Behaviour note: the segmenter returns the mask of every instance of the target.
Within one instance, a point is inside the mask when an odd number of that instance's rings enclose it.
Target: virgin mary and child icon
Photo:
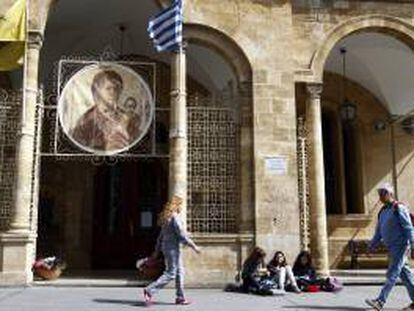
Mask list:
[[[108,155],[126,151],[141,140],[148,130],[152,120],[153,110],[153,100],[151,92],[146,82],[133,70],[125,66],[117,64],[95,64],[85,67],[71,78],[64,88],[60,97],[58,107],[59,120],[65,133],[75,145],[84,150],[95,154]]]

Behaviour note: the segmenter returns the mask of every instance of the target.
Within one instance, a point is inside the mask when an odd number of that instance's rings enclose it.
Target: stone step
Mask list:
[[[344,285],[382,285],[385,280],[386,269],[356,269],[354,270],[331,270],[331,275],[338,278]],[[396,284],[400,284],[399,280]]]
[[[33,286],[71,287],[140,287],[145,286],[148,282],[134,278],[134,273],[121,272],[119,273],[105,273],[101,274],[97,273],[85,273],[85,275],[62,275],[59,279],[51,281],[37,280],[33,282]],[[380,285],[384,283],[386,270],[380,269],[373,269],[371,270],[332,270],[331,275],[338,278],[344,285]],[[225,285],[217,284],[203,284],[186,284],[187,287],[200,288],[221,288]]]
[[[331,270],[331,274],[340,277],[384,277],[387,270],[383,269],[353,269],[351,270]]]

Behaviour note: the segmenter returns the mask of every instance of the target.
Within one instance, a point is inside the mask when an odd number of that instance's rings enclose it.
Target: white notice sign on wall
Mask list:
[[[273,157],[266,157],[265,160],[265,171],[266,175],[276,175],[280,176],[287,175],[288,170],[287,159],[285,156],[275,156]]]
[[[141,223],[141,228],[150,228],[152,227],[153,217],[152,212],[148,211],[144,211],[142,212],[141,213],[141,220],[140,225]]]

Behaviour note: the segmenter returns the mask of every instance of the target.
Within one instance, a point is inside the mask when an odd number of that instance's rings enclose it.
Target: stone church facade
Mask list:
[[[371,236],[378,211],[376,188],[385,181],[393,183],[400,200],[414,204],[414,151],[413,120],[414,95],[398,87],[413,78],[391,71],[379,71],[350,61],[361,58],[366,44],[382,55],[382,45],[369,44],[371,39],[394,47],[395,58],[379,59],[372,65],[396,64],[406,57],[408,69],[414,43],[414,2],[400,1],[214,0],[185,0],[184,5],[186,56],[172,53],[161,57],[140,47],[148,43],[129,43],[128,60],[156,64],[157,124],[154,130],[152,153],[144,152],[131,155],[134,160],[106,159],[84,155],[82,162],[75,159],[75,153],[52,150],[54,136],[49,135],[54,118],[53,111],[56,88],[55,63],[70,55],[84,55],[91,50],[103,51],[103,47],[94,41],[95,23],[82,25],[76,18],[78,10],[85,9],[81,16],[91,14],[80,2],[29,0],[26,58],[20,91],[13,91],[11,73],[0,74],[0,86],[8,92],[0,101],[3,106],[11,105],[17,111],[14,130],[2,128],[1,136],[15,130],[12,141],[0,140],[2,173],[12,168],[7,180],[1,180],[0,284],[22,284],[32,282],[31,264],[37,254],[49,248],[66,259],[69,269],[88,270],[127,269],[130,262],[141,254],[148,255],[156,233],[155,227],[149,231],[140,226],[144,212],[154,213],[173,191],[187,197],[185,216],[188,230],[204,251],[200,257],[185,249],[186,280],[193,284],[220,284],[232,281],[251,248],[256,245],[265,248],[269,258],[275,250],[283,250],[292,262],[301,249],[310,249],[320,274],[328,275],[332,269],[349,269],[349,240],[367,240]],[[116,191],[118,182],[121,205],[107,206],[106,192]],[[123,22],[122,16],[112,12],[110,6],[99,9],[108,21],[114,13],[114,24]],[[342,69],[344,58],[337,52],[344,46],[348,48],[348,77]],[[146,1],[157,10],[169,5],[170,1]],[[214,88],[222,79],[225,66],[231,81]],[[111,219],[120,226],[116,234],[108,234]],[[113,218],[117,210],[126,212],[129,219]],[[120,261],[100,260],[112,252]],[[396,81],[397,94],[383,81]],[[136,201],[127,194],[138,189],[140,200]],[[344,108],[354,109],[355,116],[346,118]],[[128,4],[140,11],[140,1]],[[407,96],[400,102],[391,100],[402,94]],[[114,9],[122,10],[122,3],[116,0]],[[131,236],[131,246],[120,243]],[[355,103],[352,107],[345,106],[345,99]],[[375,86],[369,72],[379,79]],[[129,208],[128,204],[139,206],[139,211]],[[80,37],[82,29],[91,37]],[[11,117],[0,118],[4,125]],[[133,13],[126,22],[134,23]],[[145,188],[145,181],[154,187]],[[142,16],[141,27],[147,22]]]

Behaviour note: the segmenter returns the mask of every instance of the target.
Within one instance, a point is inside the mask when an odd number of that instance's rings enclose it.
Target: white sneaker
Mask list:
[[[286,294],[286,291],[283,289],[273,289],[271,290],[273,294],[273,295],[282,296]]]
[[[366,299],[365,302],[375,310],[380,311],[383,309],[384,303],[381,302],[381,301],[374,299]]]

